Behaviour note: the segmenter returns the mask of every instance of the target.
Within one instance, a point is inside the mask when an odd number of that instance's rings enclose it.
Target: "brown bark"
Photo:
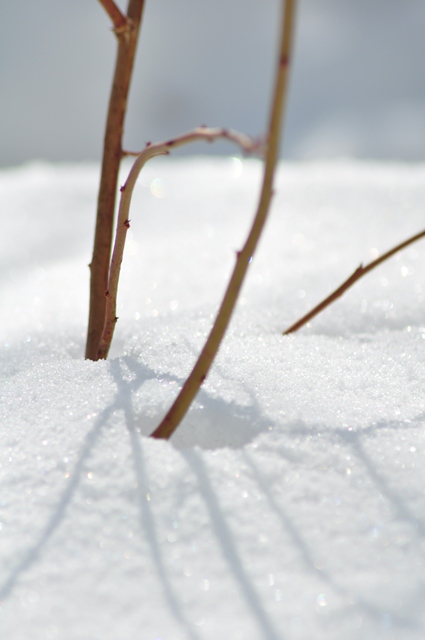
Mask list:
[[[314,317],[344,294],[352,285],[369,272],[399,251],[425,236],[425,231],[422,231],[399,244],[393,248],[365,266],[361,264],[341,285],[309,312],[283,332],[284,336],[296,331],[309,322]]]
[[[113,0],[99,0],[111,19],[114,25],[114,30],[117,31],[125,29],[128,24],[127,18],[121,11],[118,7]]]
[[[168,155],[172,149],[201,140],[212,142],[217,139],[224,138],[237,144],[247,153],[252,153],[260,150],[261,146],[258,142],[254,142],[247,136],[232,130],[218,128],[212,129],[204,127],[200,127],[167,141],[148,145],[137,157],[126,181],[121,188],[121,195],[116,228],[114,248],[110,265],[106,302],[105,322],[97,353],[97,359],[105,359],[108,354],[117,321],[116,312],[117,296],[120,272],[127,232],[130,227],[129,214],[133,190],[140,172],[149,159],[159,155]]]
[[[85,358],[95,360],[104,322],[105,310],[105,298],[112,241],[114,213],[119,169],[122,155],[122,147],[123,127],[134,60],[144,4],[144,0],[129,0],[127,11],[127,28],[115,30],[118,43],[115,69],[110,98],[105,132],[101,176],[99,190],[94,244],[92,260],[90,266],[91,274],[89,319]]]
[[[150,437],[168,439],[178,426],[188,410],[194,398],[207,376],[228,326],[249,265],[259,240],[267,218],[273,190],[273,179],[279,153],[279,144],[286,96],[290,54],[291,50],[296,0],[286,0],[282,16],[282,24],[280,38],[279,62],[277,70],[267,140],[267,148],[261,193],[255,218],[244,247],[237,255],[236,264],[212,329],[195,365],[172,406],[160,424]]]

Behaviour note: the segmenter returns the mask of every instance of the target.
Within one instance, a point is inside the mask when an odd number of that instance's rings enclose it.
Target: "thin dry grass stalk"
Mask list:
[[[114,76],[110,97],[105,132],[101,176],[98,197],[97,215],[92,260],[90,266],[90,300],[88,328],[85,358],[95,360],[99,342],[103,329],[105,314],[105,292],[107,288],[109,265],[111,250],[118,175],[122,155],[122,142],[124,121],[135,53],[145,0],[129,0],[125,24],[122,23],[121,13],[117,6],[109,0],[100,0],[113,22],[118,45]]]
[[[181,422],[208,373],[230,321],[242,284],[266,221],[272,196],[273,179],[279,153],[280,138],[287,87],[288,73],[294,26],[296,0],[286,0],[282,16],[278,67],[276,77],[268,132],[265,165],[260,199],[254,221],[244,247],[237,255],[236,264],[215,321],[204,347],[193,369],[172,406],[158,427],[150,436],[156,438],[169,438]]]
[[[296,331],[309,322],[313,318],[344,294],[355,282],[398,252],[413,243],[424,237],[425,237],[425,230],[401,243],[371,262],[365,266],[362,264],[352,273],[350,277],[328,296],[310,311],[284,331],[282,335],[287,335]]]
[[[107,358],[117,320],[116,313],[116,307],[119,278],[127,232],[130,226],[129,217],[129,211],[134,187],[141,170],[148,160],[159,155],[168,155],[172,149],[200,140],[213,141],[219,138],[224,138],[237,143],[246,153],[252,153],[261,149],[260,145],[247,136],[232,130],[201,127],[167,141],[153,144],[148,144],[144,150],[138,154],[127,179],[125,183],[121,188],[121,195],[113,254],[111,260],[108,285],[106,293],[106,310],[103,330],[95,360]]]

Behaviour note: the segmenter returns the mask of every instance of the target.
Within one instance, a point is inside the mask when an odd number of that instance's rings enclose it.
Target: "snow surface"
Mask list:
[[[110,361],[93,363],[82,359],[88,298],[88,270],[99,167],[92,165],[29,165],[0,172],[1,427],[0,432],[0,637],[4,640],[287,640],[422,639],[425,635],[425,394],[424,242],[413,245],[358,282],[345,296],[298,333],[284,338],[280,332],[334,288],[359,265],[422,229],[424,224],[425,166],[342,162],[281,165],[271,217],[216,364],[190,412],[170,443],[146,438],[169,407],[205,339],[232,266],[254,213],[262,165],[254,160],[197,158],[152,162],[141,177],[132,208],[130,240],[124,260],[116,337]]]

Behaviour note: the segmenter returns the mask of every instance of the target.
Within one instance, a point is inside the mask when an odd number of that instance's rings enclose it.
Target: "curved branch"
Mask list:
[[[104,325],[95,360],[107,358],[117,319],[116,314],[116,305],[119,277],[127,232],[130,226],[129,217],[129,210],[134,187],[141,170],[148,160],[155,156],[169,154],[171,149],[188,144],[195,141],[202,140],[213,141],[219,138],[224,138],[236,143],[245,151],[251,153],[259,149],[259,144],[254,142],[247,136],[236,131],[219,128],[211,128],[201,127],[164,142],[149,145],[138,155],[132,167],[125,183],[121,188],[121,197],[118,215],[114,248],[109,273],[108,289],[106,293],[106,308]]]
[[[321,302],[309,312],[283,332],[282,335],[287,335],[296,331],[310,321],[314,317],[340,297],[357,281],[373,269],[391,257],[396,253],[418,240],[425,237],[425,230],[424,230],[396,246],[365,266],[361,264],[346,281],[343,282],[340,286]]]
[[[287,84],[290,52],[291,50],[296,0],[286,0],[282,18],[279,58],[274,90],[267,141],[267,149],[261,194],[254,221],[244,247],[237,255],[236,264],[212,329],[193,369],[172,406],[158,427],[150,436],[156,438],[169,438],[181,422],[208,373],[230,321],[242,284],[266,221],[271,200],[274,174],[278,158],[280,137],[283,115],[283,109],[287,92]]]

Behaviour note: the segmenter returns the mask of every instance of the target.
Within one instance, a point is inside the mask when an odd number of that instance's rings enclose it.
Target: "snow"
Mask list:
[[[82,360],[88,297],[88,270],[99,167],[92,164],[64,165],[32,164],[0,172],[1,425],[0,436],[0,633],[2,640],[136,640],[334,640],[375,639],[420,640],[425,634],[425,471],[424,261],[420,242],[401,252],[359,282],[337,302],[299,332],[283,338],[282,331],[340,283],[359,265],[422,229],[425,188],[425,165],[341,162],[280,165],[271,216],[220,354],[194,405],[170,443],[147,438],[171,403],[201,348],[255,208],[262,165],[255,160],[196,158],[153,162],[143,173],[132,205],[130,239],[124,259],[119,301],[119,320],[111,359],[96,363]]]

